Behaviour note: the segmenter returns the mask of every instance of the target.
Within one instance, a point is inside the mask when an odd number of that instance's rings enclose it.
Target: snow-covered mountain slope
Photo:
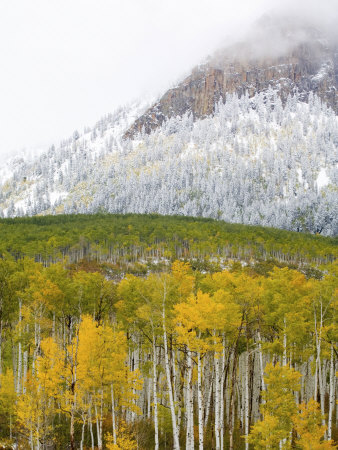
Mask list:
[[[131,105],[103,118],[91,129],[86,129],[83,134],[75,132],[71,138],[33,159],[17,158],[0,169],[0,215],[6,216],[107,211],[121,213],[129,212],[191,215],[218,218],[231,222],[262,225],[334,235],[338,233],[338,155],[337,93],[338,67],[338,49],[336,39],[326,39],[325,30],[320,31],[303,21],[286,18],[263,17],[255,26],[247,40],[218,51],[175,87],[169,90],[157,101]]]
[[[265,15],[255,23],[246,38],[231,46],[219,49],[203,63],[194,68],[190,74],[173,88],[169,90],[141,116],[137,119],[126,133],[126,137],[132,137],[144,128],[146,132],[151,132],[169,118],[189,112],[193,115],[194,119],[200,119],[215,113],[215,105],[229,94],[236,93],[240,96],[247,92],[250,97],[272,88],[277,91],[284,105],[289,95],[297,91],[301,100],[307,102],[310,92],[315,93],[338,114],[338,38],[331,35],[322,27],[315,27],[304,19],[278,15]]]
[[[47,173],[52,186],[57,186],[51,178],[55,179],[56,173],[60,182],[65,176],[66,180],[71,174],[73,161],[84,160],[85,166],[89,166],[108,152],[117,150],[120,146],[119,142],[123,133],[149,106],[153,99],[148,98],[141,101],[135,102],[127,107],[118,109],[113,113],[103,117],[91,128],[87,126],[81,135],[76,129],[71,137],[61,142],[58,147],[52,146],[46,152],[42,152],[38,155],[30,154],[20,154],[6,161],[0,167],[0,207],[4,207],[6,216],[22,215],[24,214],[33,215],[41,212],[41,207],[33,208],[33,204],[44,202],[48,197],[52,200],[52,204],[59,202],[68,195],[68,190],[46,189],[43,196],[39,186],[49,181],[45,179]]]
[[[72,138],[62,143],[59,148],[52,148],[32,162],[23,161],[15,167],[12,175],[0,188],[0,207],[4,216],[67,213],[90,213],[100,211],[123,213],[129,212],[191,215],[218,218],[226,221],[266,225],[294,230],[305,230],[331,235],[338,233],[338,154],[338,119],[334,112],[310,92],[307,104],[302,102],[297,94],[288,96],[284,106],[276,90],[270,89],[251,98],[247,94],[239,98],[236,94],[228,95],[225,101],[217,104],[213,115],[194,121],[190,113],[168,119],[151,133],[141,132],[131,140],[123,140],[122,136],[134,117],[143,113],[145,105],[134,106],[128,110],[122,110],[99,121],[94,128],[80,135],[76,131]]]

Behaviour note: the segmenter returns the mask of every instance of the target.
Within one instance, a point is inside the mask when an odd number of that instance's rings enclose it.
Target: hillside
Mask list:
[[[260,225],[333,236],[338,234],[337,172],[338,168],[337,69],[337,43],[321,31],[301,22],[277,21],[265,16],[255,27],[246,40],[220,50],[192,71],[191,75],[166,93],[155,103],[137,102],[102,118],[93,127],[74,132],[72,136],[34,159],[16,158],[0,168],[0,217],[30,216],[44,214],[98,213],[128,213],[180,215],[220,219],[227,222]],[[263,54],[260,50],[265,42],[270,42]]]
[[[333,262],[337,257],[337,238],[330,238],[269,228],[231,224],[220,221],[188,217],[128,214],[124,215],[97,214],[95,215],[67,215],[9,219],[0,219],[0,252],[2,256],[9,255],[19,258],[26,256],[45,263],[57,262],[67,256],[71,261],[76,262],[84,258],[117,263],[140,262],[147,264],[166,262],[181,258],[203,262],[213,261],[219,264],[231,259],[237,259],[250,262],[272,259],[276,261],[299,265],[306,263],[315,265]]]
[[[0,206],[5,216],[107,212],[114,213],[153,213],[209,217],[237,223],[270,226],[335,236],[338,229],[337,172],[338,117],[314,96],[310,95],[309,104],[302,103],[296,94],[288,99],[284,107],[275,91],[269,90],[267,99],[262,93],[251,99],[247,96],[229,96],[225,104],[218,104],[216,113],[211,117],[194,121],[188,113],[181,117],[172,118],[151,134],[142,134],[132,141],[122,140],[123,117],[132,115],[132,111],[123,110],[102,120],[92,130],[81,135],[77,133],[58,148],[54,147],[34,161],[17,161],[12,175],[7,178],[0,190]]]

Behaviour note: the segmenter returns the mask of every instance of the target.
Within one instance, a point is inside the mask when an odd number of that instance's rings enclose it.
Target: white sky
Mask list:
[[[128,102],[149,92],[159,93],[176,81],[205,56],[243,31],[266,10],[286,2],[281,0],[68,0],[0,0],[0,165],[8,154],[13,154],[25,148],[45,148],[67,137],[76,129],[82,130],[85,125],[92,125],[103,115]],[[338,0],[313,0],[313,3],[332,5],[338,6]]]

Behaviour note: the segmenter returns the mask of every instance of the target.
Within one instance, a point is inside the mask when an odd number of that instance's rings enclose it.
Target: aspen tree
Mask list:
[[[16,302],[12,301],[17,297],[16,292],[22,288],[23,282],[26,278],[24,274],[24,268],[20,265],[9,259],[0,258],[0,375],[1,377],[3,365],[3,347],[6,328],[11,321],[12,321],[13,315],[17,314],[17,309]]]
[[[63,367],[63,355],[54,341],[50,337],[41,341],[41,349],[42,355],[37,357],[34,374],[30,370],[25,381],[25,391],[18,396],[17,405],[17,418],[19,425],[24,433],[27,433],[31,448],[40,448],[41,442],[43,446],[50,437],[52,430],[52,420],[56,410],[55,399],[58,395],[61,381],[60,377]]]
[[[325,426],[325,393],[326,375],[323,370],[322,357],[331,361],[331,348],[326,344],[336,339],[336,314],[338,301],[337,276],[338,272],[336,264],[328,269],[327,275],[319,282],[313,282],[313,293],[312,298],[314,339],[315,351],[315,377],[313,398],[317,401],[319,392],[319,396],[322,418],[322,425]],[[332,405],[334,394],[332,388],[330,400],[331,408],[331,419],[332,417]],[[334,380],[332,370],[330,368],[330,381],[332,384]],[[330,424],[328,434],[331,434],[331,422]]]
[[[156,292],[156,287],[158,282],[157,278],[149,277],[146,281],[133,276],[127,276],[120,284],[118,290],[118,295],[122,298],[121,302],[117,304],[119,315],[126,319],[128,316],[134,317],[136,325],[148,335],[148,329],[150,324],[149,334],[152,339],[151,345],[153,362],[152,367],[153,412],[154,416],[155,440],[155,450],[159,448],[159,433],[157,389],[157,351],[156,344],[161,336],[162,325],[161,308],[159,304]],[[125,326],[129,326],[128,318]]]
[[[275,366],[268,364],[265,370],[266,374],[265,381],[268,389],[262,394],[266,402],[260,406],[263,416],[263,420],[256,423],[251,429],[251,431],[246,440],[254,445],[254,448],[261,449],[274,449],[282,446],[283,449],[290,448],[291,444],[291,434],[293,427],[293,418],[297,411],[297,407],[293,392],[300,389],[299,381],[301,377],[301,374],[288,366],[282,366],[278,362]]]
[[[106,446],[107,450],[137,450],[138,448],[135,438],[131,432],[127,428],[126,423],[121,423],[119,431],[115,442],[113,438],[110,433],[107,433],[106,438]]]
[[[104,409],[108,400],[114,399],[124,396],[123,404],[137,411],[137,409],[133,404],[133,398],[132,389],[139,390],[141,386],[138,371],[133,373],[126,369],[125,365],[126,355],[126,340],[123,332],[115,331],[108,325],[99,325],[89,316],[83,316],[79,329],[78,338],[79,340],[77,354],[77,371],[76,371],[78,391],[77,392],[78,407],[81,407],[81,403],[88,392],[93,402],[97,429],[98,447],[102,449],[103,443],[103,429]]]
[[[286,268],[274,268],[265,281],[263,298],[264,302],[264,317],[266,326],[269,332],[274,334],[273,345],[265,344],[265,348],[269,349],[273,352],[281,356],[283,365],[290,363],[292,366],[292,356],[295,351],[302,351],[304,345],[309,334],[311,312],[310,314],[311,297],[313,293],[313,283],[306,280],[305,276],[297,271]],[[298,357],[298,353],[294,356]]]
[[[0,375],[0,411],[3,416],[7,418],[6,422],[6,426],[9,430],[9,435],[10,441],[12,438],[12,431],[13,425],[16,420],[16,407],[17,395],[14,382],[14,375],[12,370],[9,368]]]
[[[319,404],[312,399],[307,404],[303,403],[299,405],[300,413],[294,415],[293,421],[297,435],[296,443],[304,450],[310,450],[331,449],[336,448],[332,440],[322,441],[327,428],[325,425],[322,425],[322,418]]]

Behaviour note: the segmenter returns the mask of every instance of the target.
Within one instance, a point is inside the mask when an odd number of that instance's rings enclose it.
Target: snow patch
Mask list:
[[[50,196],[50,200],[51,204],[54,204],[56,201],[65,199],[68,195],[68,192],[64,191],[54,191],[49,194]]]
[[[319,190],[323,188],[329,184],[330,182],[330,180],[326,173],[326,168],[321,168],[318,174],[316,182]]]
[[[327,76],[328,72],[328,68],[327,64],[324,64],[320,69],[315,76],[312,77],[312,81],[319,82],[324,78]]]
[[[300,168],[297,169],[298,179],[299,183],[303,183],[304,181],[302,171],[302,169]]]

